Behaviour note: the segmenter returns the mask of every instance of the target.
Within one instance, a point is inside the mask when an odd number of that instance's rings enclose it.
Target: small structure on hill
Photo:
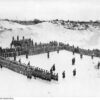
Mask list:
[[[17,40],[15,40],[13,36],[12,40],[11,45],[10,43],[11,48],[20,48],[27,49],[28,47],[32,47],[33,45],[33,41],[30,39],[25,39],[23,35],[23,39],[20,39],[19,41],[19,36],[17,36]]]

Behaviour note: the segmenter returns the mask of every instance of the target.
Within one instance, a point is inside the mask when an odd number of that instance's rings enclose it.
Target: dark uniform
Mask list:
[[[52,67],[52,70],[55,71],[55,63]]]
[[[75,51],[73,51],[73,56],[75,53]]]
[[[28,66],[30,66],[30,60],[28,63]]]
[[[47,54],[48,59],[50,56],[49,51]]]
[[[73,72],[73,76],[76,76],[76,69],[74,69]]]
[[[83,57],[83,55],[81,53],[80,56],[81,60]]]
[[[57,50],[57,53],[59,53],[59,50]]]
[[[21,59],[19,59],[19,63],[21,63]]]
[[[28,59],[28,52],[26,52],[26,59]]]
[[[95,55],[91,55],[92,60],[94,56]]]
[[[65,71],[63,71],[62,76],[62,78],[65,78]]]
[[[0,63],[0,68],[2,68],[2,65]]]
[[[51,75],[53,72],[52,67],[50,70]]]
[[[98,70],[100,67],[100,62],[98,62],[97,67]]]
[[[16,61],[16,53],[14,53],[14,61]]]
[[[72,61],[72,65],[75,65],[75,58],[73,58]]]

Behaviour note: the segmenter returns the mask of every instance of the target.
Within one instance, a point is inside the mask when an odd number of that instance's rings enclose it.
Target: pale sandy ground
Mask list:
[[[27,64],[29,60],[31,63],[31,65],[38,66],[45,69],[49,70],[54,63],[55,63],[56,67],[56,72],[60,73],[59,74],[59,81],[57,82],[52,81],[51,83],[47,82],[40,79],[36,79],[35,81],[34,77],[31,81],[24,76],[11,71],[7,69],[2,69],[0,72],[0,80],[2,80],[0,83],[0,95],[13,96],[99,96],[100,94],[100,70],[95,69],[95,67],[97,63],[99,60],[99,58],[94,58],[92,61],[91,57],[85,56],[84,55],[82,60],[81,60],[79,55],[77,54],[76,54],[73,56],[71,52],[68,52],[63,50],[58,54],[55,52],[50,53],[50,59],[47,59],[47,55],[45,54],[31,56],[27,59],[23,56],[17,57],[17,61],[18,60],[21,58],[22,63],[26,63]],[[74,57],[76,58],[76,63],[73,67],[71,64],[71,59]],[[72,72],[72,71],[75,67],[77,71],[76,77],[73,77]],[[64,79],[62,79],[62,73],[65,69],[66,73],[66,78]]]
[[[59,81],[57,82],[51,81],[53,82],[47,82],[40,79],[36,79],[35,81],[34,77],[31,81],[24,76],[16,73],[4,68],[0,70],[0,97],[3,96],[52,96],[100,96],[100,70],[96,70],[95,67],[100,58],[94,58],[92,61],[91,57],[86,56],[85,55],[81,61],[79,54],[75,54],[76,61],[76,65],[74,66],[71,65],[71,60],[73,56],[71,52],[64,51],[60,51],[59,55],[56,52],[50,53],[50,59],[47,59],[47,55],[45,54],[36,55],[32,56],[29,56],[29,59],[26,59],[25,56],[19,57],[17,57],[17,61],[20,57],[22,62],[27,64],[29,60],[31,64],[31,65],[36,66],[49,70],[54,63],[55,63],[56,67],[56,72],[60,73],[59,74]],[[79,46],[83,48],[99,48],[100,50],[100,39],[99,41],[100,36],[99,34],[100,30],[99,30],[92,28],[89,30],[80,31],[76,30],[75,31],[66,29],[61,26],[58,26],[47,22],[35,25],[26,26],[4,21],[5,22],[1,21],[0,26],[4,27],[8,29],[12,28],[12,31],[7,31],[9,30],[1,29],[5,32],[0,32],[0,46],[5,47],[9,47],[11,41],[13,36],[17,37],[18,34],[21,39],[23,35],[26,38],[30,38],[38,42],[48,42],[52,40],[54,40],[61,41],[65,43],[70,43],[71,45],[75,44],[73,45]],[[75,67],[77,71],[77,73],[76,77],[72,77],[72,71]],[[62,78],[61,72],[65,70],[66,72],[66,77],[67,78],[63,79]]]
[[[27,38],[30,38],[34,40],[32,41],[39,42],[45,42],[45,43],[50,41],[55,40],[59,42],[69,43],[71,45],[80,46],[82,48],[91,49],[96,48],[100,49],[100,29],[95,29],[97,28],[90,27],[90,29],[86,30],[71,30],[67,29],[60,25],[53,24],[49,22],[46,22],[34,25],[27,25],[29,26],[22,25],[18,25],[20,24],[4,21],[0,21],[0,26],[3,27],[1,30],[3,30],[3,32],[0,32],[0,46],[5,47],[3,48],[8,47],[9,47],[12,39],[12,37],[13,35],[16,39],[18,34],[20,38],[21,39],[24,35],[26,39]],[[12,31],[6,30],[3,28],[10,29],[12,29]]]

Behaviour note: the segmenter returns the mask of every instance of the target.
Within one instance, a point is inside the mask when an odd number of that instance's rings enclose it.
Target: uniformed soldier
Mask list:
[[[72,61],[72,65],[75,65],[75,58],[73,58]]]
[[[2,65],[0,65],[1,70],[2,69]]]
[[[92,60],[94,57],[94,55],[91,55]]]
[[[50,56],[49,52],[47,52],[47,58],[51,57]]]
[[[62,76],[62,78],[65,78],[65,71],[63,71]]]
[[[80,56],[81,60],[83,57],[83,55],[81,53]]]
[[[73,76],[76,76],[76,69],[74,69],[73,72]]]
[[[30,60],[28,63],[28,66],[30,66]]]
[[[26,52],[26,59],[28,59],[28,52]]]
[[[21,59],[19,59],[19,63],[21,63]]]
[[[100,67],[100,62],[98,62],[97,67],[98,70]]]
[[[50,70],[51,75],[53,72],[52,67]]]
[[[17,41],[19,41],[19,36],[17,36]]]
[[[57,72],[57,76],[56,80],[58,81],[58,74]]]
[[[57,53],[59,53],[59,49],[58,48]]]
[[[14,53],[14,61],[16,61],[16,53]]]
[[[74,56],[75,52],[73,49],[73,54]]]
[[[55,63],[52,67],[52,70],[55,71]]]
[[[31,79],[32,77],[31,73],[30,75],[29,73],[27,76],[28,79]]]

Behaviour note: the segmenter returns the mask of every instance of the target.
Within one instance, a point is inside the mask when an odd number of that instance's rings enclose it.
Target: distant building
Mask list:
[[[15,39],[13,37],[12,40],[11,45],[10,43],[11,48],[21,48],[26,49],[33,46],[33,41],[30,39],[25,39],[23,36],[23,39],[19,40],[19,37],[17,35],[17,40],[13,40]]]

